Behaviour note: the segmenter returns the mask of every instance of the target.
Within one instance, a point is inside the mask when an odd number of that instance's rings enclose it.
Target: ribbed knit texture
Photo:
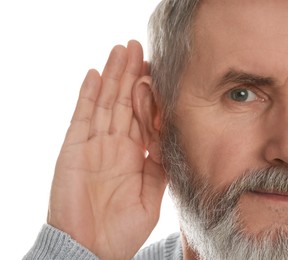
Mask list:
[[[28,253],[23,259],[24,260],[69,260],[98,260],[99,258],[97,257],[87,249],[83,247],[74,240],[67,234],[49,225],[44,225],[34,245]]]
[[[74,240],[67,234],[49,225],[44,225],[34,245],[28,253],[22,260],[77,260],[98,260],[100,259],[87,249],[82,246]],[[171,235],[166,239],[159,242],[151,245],[138,252],[138,254],[132,260],[182,260],[183,258],[180,235],[177,233]]]
[[[151,245],[145,248],[138,252],[138,254],[132,259],[135,260],[182,260],[183,258],[182,248],[181,241],[179,233],[175,233],[171,235],[166,239],[164,239],[157,243]]]

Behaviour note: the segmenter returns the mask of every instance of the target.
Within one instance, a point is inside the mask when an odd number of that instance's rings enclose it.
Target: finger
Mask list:
[[[151,74],[150,73],[150,64],[146,61],[144,61],[142,66],[141,75],[144,76]]]
[[[85,78],[81,87],[80,92],[75,111],[71,120],[71,124],[66,135],[65,142],[70,144],[75,143],[83,142],[87,140],[89,136],[89,131],[92,117],[96,100],[99,93],[101,83],[101,79],[99,73],[95,70],[89,70]]]
[[[119,133],[124,135],[128,135],[131,126],[131,122],[133,114],[132,101],[132,89],[135,82],[139,77],[142,69],[143,63],[143,53],[142,46],[136,41],[130,41],[127,46],[128,56],[128,62],[124,73],[123,74],[121,79],[119,93],[113,108],[113,114],[109,133]]]
[[[97,100],[93,117],[93,121],[91,125],[90,132],[90,137],[91,137],[100,133],[108,133],[111,122],[113,105],[118,95],[120,83],[120,81],[127,65],[128,57],[127,51],[125,47],[118,45],[113,48],[111,52],[106,65],[103,72],[102,77],[102,84],[99,96]]]

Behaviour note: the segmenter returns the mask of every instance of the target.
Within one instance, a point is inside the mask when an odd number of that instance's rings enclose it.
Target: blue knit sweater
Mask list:
[[[23,259],[24,260],[85,260],[98,260],[99,258],[92,253],[87,249],[80,245],[67,234],[49,225],[44,225],[34,245],[28,253]],[[171,235],[166,239],[152,245],[138,252],[138,254],[132,260],[182,260],[183,258],[180,235],[177,233]]]

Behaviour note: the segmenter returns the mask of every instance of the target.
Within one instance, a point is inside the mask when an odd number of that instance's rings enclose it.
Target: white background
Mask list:
[[[146,55],[146,31],[148,18],[160,0],[68,0],[25,0],[0,0],[0,144],[0,172],[1,176],[0,187],[0,259],[21,259],[33,244],[42,225],[46,220],[47,208],[50,186],[53,175],[55,162],[57,157],[77,99],[78,91],[86,72],[90,68],[98,68],[101,72],[111,48],[116,44],[126,44],[128,40],[133,38],[139,40],[143,45]],[[165,237],[169,234],[178,230],[177,219],[171,202],[166,193],[163,204],[160,222],[148,241],[150,243]]]

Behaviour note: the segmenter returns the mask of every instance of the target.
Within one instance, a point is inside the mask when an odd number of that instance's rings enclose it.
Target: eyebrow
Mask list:
[[[238,71],[234,69],[230,69],[227,73],[226,72],[222,78],[221,78],[219,83],[218,86],[224,86],[228,84],[234,83],[235,84],[242,84],[251,85],[256,87],[265,86],[272,86],[277,84],[277,80],[275,78],[271,77],[265,77],[255,74],[253,74],[241,71]]]

